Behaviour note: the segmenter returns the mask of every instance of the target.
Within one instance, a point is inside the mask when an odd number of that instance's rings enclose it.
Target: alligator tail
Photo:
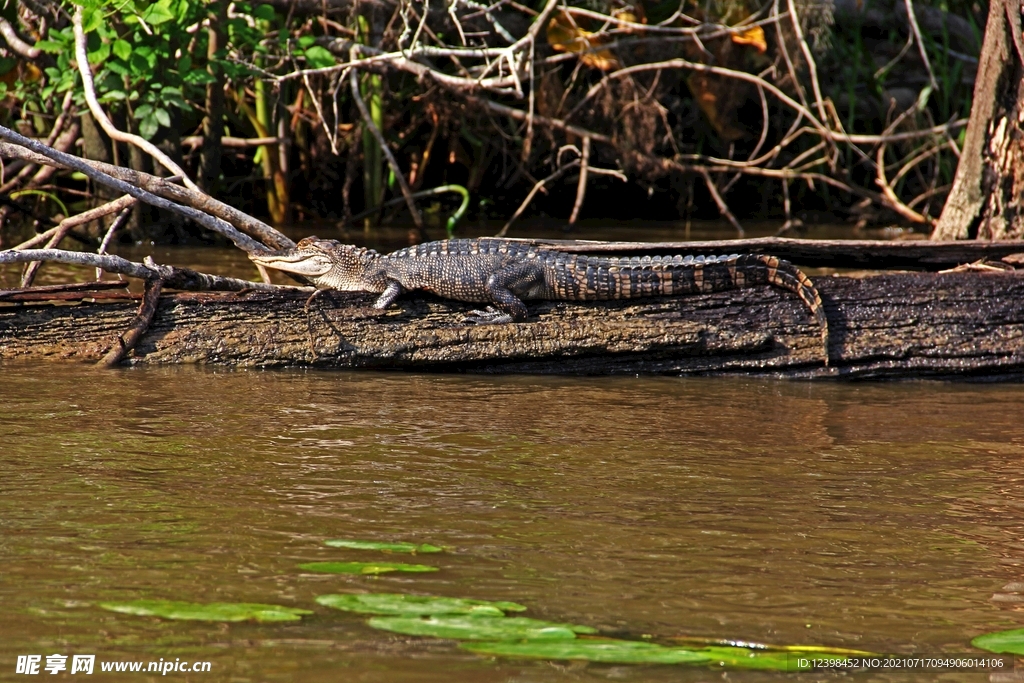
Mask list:
[[[771,285],[796,293],[820,327],[825,363],[829,362],[829,335],[828,324],[819,293],[810,279],[791,263],[773,256],[760,254],[735,254],[726,256],[663,256],[622,258],[576,257],[572,266],[561,271],[560,283],[565,290],[565,299],[624,299],[715,292],[767,285]]]

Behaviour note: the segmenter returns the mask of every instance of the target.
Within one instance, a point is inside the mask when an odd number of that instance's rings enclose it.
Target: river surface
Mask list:
[[[211,673],[132,674],[40,675],[43,680],[316,681],[405,682],[706,681],[988,681],[989,674],[898,672],[790,674],[665,666],[589,665],[493,659],[461,651],[453,642],[396,635],[368,628],[364,618],[317,606],[315,595],[343,592],[398,592],[521,602],[532,617],[590,625],[615,635],[690,636],[856,648],[885,653],[967,653],[972,636],[1024,625],[1024,525],[1024,395],[1019,386],[933,383],[843,384],[728,379],[487,377],[307,371],[215,371],[192,368],[142,368],[99,371],[81,365],[6,365],[0,367],[0,680],[37,680],[14,674],[17,655],[95,654],[98,661],[210,661]],[[175,622],[106,612],[95,602],[139,598],[277,603],[316,611],[301,622],[281,624]],[[321,560],[406,560],[410,557],[324,547],[328,538],[430,542],[449,550],[410,559],[441,568],[437,573],[373,578],[310,574],[296,565]]]

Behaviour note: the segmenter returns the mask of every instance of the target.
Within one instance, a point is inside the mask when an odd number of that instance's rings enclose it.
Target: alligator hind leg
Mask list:
[[[521,297],[531,297],[545,286],[543,267],[535,262],[524,262],[507,267],[489,276],[485,286],[486,291],[493,305],[488,307],[485,311],[472,311],[465,320],[480,324],[495,324],[527,321],[529,314],[528,309]]]
[[[373,308],[380,309],[384,309],[391,305],[394,301],[404,290],[401,284],[394,280],[389,280],[384,291],[373,304]]]

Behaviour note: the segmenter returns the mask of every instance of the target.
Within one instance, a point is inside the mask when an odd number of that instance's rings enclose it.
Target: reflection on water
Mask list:
[[[510,378],[314,372],[215,372],[183,368],[98,372],[80,366],[3,366],[0,386],[0,558],[0,680],[13,676],[16,654],[93,653],[102,659],[212,660],[214,673],[177,680],[288,681],[553,681],[565,680],[722,681],[722,672],[671,667],[583,666],[487,659],[459,651],[449,643],[375,632],[357,618],[314,605],[317,594],[350,591],[394,591],[522,602],[534,617],[593,625],[608,633],[705,636],[913,653],[968,652],[971,636],[1024,623],[1014,603],[990,600],[1006,583],[1023,580],[1021,467],[1024,397],[1017,387],[943,384],[833,385],[733,380]],[[93,601],[138,598],[268,602],[315,609],[317,614],[297,624],[201,624],[116,615],[90,606]],[[370,578],[304,574],[295,565],[308,561],[386,559],[374,553],[326,548],[328,538],[408,540],[451,546],[451,553],[415,558],[443,569],[435,574]],[[987,680],[986,675],[854,674],[856,680]],[[730,671],[727,681],[777,680],[781,674]]]

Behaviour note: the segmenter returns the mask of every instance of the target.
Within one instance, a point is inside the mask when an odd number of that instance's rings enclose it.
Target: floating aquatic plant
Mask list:
[[[185,601],[163,600],[135,600],[131,601],[115,601],[97,603],[101,608],[120,613],[144,616],[154,616],[167,619],[230,622],[252,621],[267,622],[298,621],[303,615],[314,614],[309,610],[301,609],[269,604],[216,602],[212,603],[194,603]]]

